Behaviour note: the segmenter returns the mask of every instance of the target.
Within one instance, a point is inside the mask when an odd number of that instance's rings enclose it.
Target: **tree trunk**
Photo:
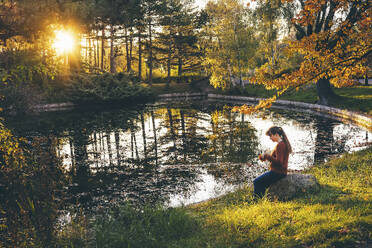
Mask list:
[[[99,39],[99,34],[97,29],[96,32],[95,47],[95,56],[96,54],[95,61],[95,66],[97,70],[100,66],[100,54]]]
[[[331,99],[336,97],[337,96],[332,89],[331,86],[329,79],[328,79],[323,78],[318,80],[316,85],[317,89],[318,98],[319,98],[317,103],[321,105],[326,105],[327,107],[330,103],[330,101]]]
[[[141,116],[141,123],[142,131],[143,139],[144,155],[145,159],[147,159],[147,154],[146,143],[146,139],[145,124],[144,115],[142,111]]]
[[[104,52],[104,47],[105,31],[103,26],[102,30],[101,43],[101,69],[103,72],[104,68],[104,56],[105,50]]]
[[[131,71],[131,58],[129,52],[129,45],[128,32],[126,27],[125,30],[125,40],[126,54],[126,58],[127,66],[126,71],[129,72]]]
[[[113,27],[113,25],[111,25],[111,33],[110,56],[110,72],[112,73],[116,73],[115,57],[116,57],[114,46],[114,41],[115,31]]]
[[[74,145],[71,136],[69,139],[70,150],[71,166],[71,172],[73,173],[75,166],[75,160],[74,149],[73,145]]]
[[[112,153],[111,140],[110,133],[107,133],[106,136],[106,140],[108,153],[109,159],[109,165],[112,166],[113,166],[112,157],[113,159]]]
[[[188,151],[187,147],[186,136],[185,119],[184,113],[181,109],[180,113],[181,117],[182,139],[183,147],[184,162],[186,162],[187,158],[187,149]]]
[[[138,76],[141,81],[142,71],[142,49],[141,38],[141,34],[139,31],[138,36]]]
[[[94,51],[93,49],[94,61],[94,67],[96,68],[98,67],[97,62],[98,61],[100,60],[97,58],[98,54],[97,41],[97,36],[95,32],[95,39],[93,39],[93,47]]]
[[[85,41],[85,60],[89,65],[88,50],[89,46],[89,42],[88,39],[90,38],[86,38]]]
[[[181,55],[179,53],[178,60],[178,77],[181,78],[182,76],[182,67],[183,63]]]
[[[151,111],[152,122],[153,126],[154,140],[155,153],[156,165],[158,165],[158,153],[157,144],[158,146],[157,141],[156,129],[155,122],[154,113],[155,112]]]
[[[120,135],[118,130],[116,130],[115,133],[115,137],[116,151],[117,161],[117,165],[120,166]]]
[[[136,156],[137,160],[139,159],[139,155],[137,145],[135,132],[134,128],[135,129],[134,123],[133,121],[129,122],[131,123],[131,127],[130,128],[131,132],[132,146],[132,158],[133,156],[133,151],[135,151]]]
[[[98,133],[94,132],[94,141],[93,145],[94,149],[94,158],[95,160],[96,166],[98,169],[98,145],[97,134]]]
[[[130,29],[130,33],[129,40],[130,44],[129,49],[129,56],[130,66],[130,70],[132,70],[131,66],[133,59],[133,53],[132,55],[133,47],[133,34],[132,29]]]
[[[183,64],[182,55],[182,43],[181,45],[179,40],[176,44],[177,45],[178,55],[178,77],[177,81],[179,84],[182,76],[182,72],[183,68],[182,69]],[[181,37],[181,33],[179,32],[178,31],[178,36]]]
[[[368,86],[368,71],[366,71],[365,76],[365,86]]]
[[[168,88],[170,84],[171,68],[171,51],[172,53],[171,48],[171,41],[169,41],[168,52],[167,68],[168,73],[167,76],[167,86]]]
[[[152,46],[152,27],[151,20],[149,20],[149,64],[148,62],[149,70],[149,76],[148,81],[151,86],[152,83],[153,63]]]
[[[89,37],[89,41],[88,50],[89,48],[88,56],[89,72],[93,71],[91,70],[92,68],[92,41],[91,37]]]
[[[176,139],[176,134],[174,129],[172,113],[170,108],[167,108],[167,110],[169,118],[169,126],[173,141],[174,149],[174,158],[176,162],[178,161],[177,156],[177,150],[176,141],[177,137]]]

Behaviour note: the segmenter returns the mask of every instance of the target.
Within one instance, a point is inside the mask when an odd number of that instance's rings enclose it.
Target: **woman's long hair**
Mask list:
[[[281,127],[274,126],[270,128],[269,128],[267,132],[266,133],[267,136],[278,134],[282,139],[283,141],[286,145],[289,153],[292,153],[292,148],[290,143],[284,131]]]

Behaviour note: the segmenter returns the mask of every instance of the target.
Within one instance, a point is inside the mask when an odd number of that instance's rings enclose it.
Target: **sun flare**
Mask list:
[[[73,35],[68,31],[64,30],[58,30],[56,31],[55,32],[55,39],[53,44],[53,48],[55,49],[58,54],[62,54],[71,52],[73,50],[74,44],[75,43]]]

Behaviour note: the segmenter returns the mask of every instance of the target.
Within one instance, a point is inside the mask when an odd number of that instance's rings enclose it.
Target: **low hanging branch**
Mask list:
[[[237,107],[232,110],[247,113],[251,113],[261,108],[269,108],[276,99],[289,89],[297,89],[303,85],[313,83],[321,79],[328,79],[335,87],[342,87],[351,85],[354,76],[366,74],[368,58],[372,52],[371,11],[370,1],[348,1],[344,0],[334,1],[314,0],[304,2],[303,1],[302,10],[297,17],[293,19],[293,24],[299,32],[300,39],[288,42],[284,53],[290,56],[301,55],[303,60],[299,67],[287,73],[283,73],[280,68],[276,70],[265,65],[257,69],[255,75],[251,80],[257,84],[263,85],[268,89],[277,89],[277,95],[267,99],[261,100],[258,105],[249,107],[247,106]],[[342,11],[345,15],[345,19],[337,25],[329,26],[336,11]],[[328,7],[329,14],[325,18],[325,11]],[[332,23],[337,23],[334,19]],[[323,29],[319,28],[321,25]]]

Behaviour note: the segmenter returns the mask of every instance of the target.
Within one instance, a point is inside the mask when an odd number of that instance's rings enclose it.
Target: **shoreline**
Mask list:
[[[315,104],[311,104],[302,102],[283,100],[278,100],[273,103],[273,107],[278,107],[276,108],[285,107],[288,109],[295,109],[296,111],[305,110],[312,110],[313,112],[320,113],[328,115],[333,116],[340,120],[347,120],[362,126],[368,129],[368,130],[372,130],[372,116],[344,109],[340,109],[332,107]],[[248,103],[255,104],[264,99],[265,98],[260,98],[241,96],[223,95],[219,94],[187,93],[174,93],[172,94],[167,94],[159,95],[158,98],[165,101],[172,100],[176,98],[185,98],[188,100],[197,97],[205,97],[208,99],[219,99],[232,102],[239,104],[246,104]]]
[[[334,117],[338,120],[346,120],[366,128],[371,131],[372,129],[372,116],[365,114],[353,111],[326,106],[295,101],[282,100],[278,100],[273,103],[273,108],[282,108],[306,112],[317,113]],[[207,99],[228,101],[229,102],[239,104],[257,104],[259,101],[265,99],[263,98],[241,96],[225,95],[209,93],[171,93],[169,94],[162,94],[157,96],[157,101],[163,101],[168,102],[176,100],[193,100],[203,98]],[[46,112],[70,110],[78,106],[71,102],[62,103],[42,104],[34,106],[33,110],[37,112]]]

